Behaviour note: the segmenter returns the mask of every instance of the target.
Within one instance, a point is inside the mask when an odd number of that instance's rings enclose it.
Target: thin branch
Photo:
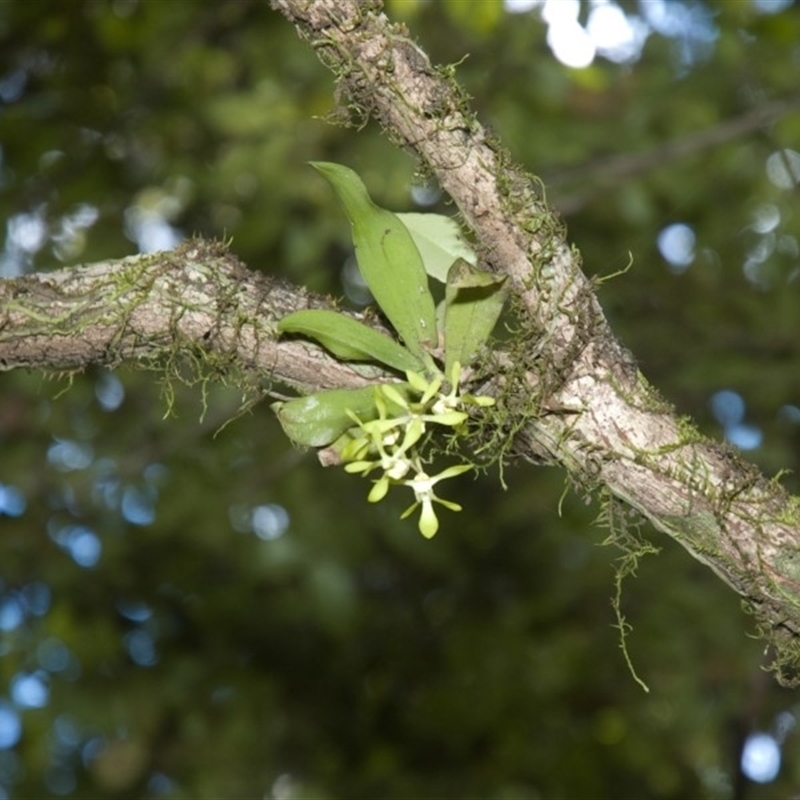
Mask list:
[[[735,119],[726,120],[710,128],[678,138],[641,153],[627,154],[594,160],[583,164],[544,173],[542,178],[550,190],[574,183],[591,186],[588,190],[559,197],[556,203],[561,213],[567,215],[575,213],[610,186],[618,186],[625,182],[720,145],[766,128],[788,114],[800,110],[800,96],[764,104]]]

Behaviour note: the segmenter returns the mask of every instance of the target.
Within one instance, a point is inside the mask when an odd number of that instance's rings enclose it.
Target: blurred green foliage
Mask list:
[[[623,599],[632,661],[652,690],[645,695],[625,669],[611,607],[615,550],[602,547],[596,505],[571,492],[557,513],[565,475],[520,464],[506,470],[507,492],[494,474],[460,483],[465,512],[448,518],[430,543],[398,518],[404,499],[367,506],[361,481],[321,467],[285,440],[266,405],[232,421],[241,399],[231,388],[212,388],[204,416],[198,387],[179,387],[170,417],[159,377],[127,368],[111,376],[95,369],[66,381],[15,372],[2,376],[0,397],[0,797],[185,798],[724,798],[787,796],[800,782],[797,734],[785,734],[783,768],[775,783],[745,786],[737,765],[742,738],[755,729],[777,733],[798,712],[796,695],[780,690],[762,670],[762,654],[732,592],[673,543],[641,529],[663,552],[643,560]],[[498,2],[394,2],[387,12],[403,19],[437,63],[460,62],[456,72],[481,117],[518,159],[542,177],[592,275],[609,275],[634,260],[630,272],[603,285],[599,296],[614,326],[655,386],[713,435],[723,435],[708,402],[720,389],[738,392],[764,440],[748,454],[768,473],[798,468],[800,375],[797,184],[783,189],[768,178],[767,160],[800,140],[796,85],[800,20],[796,7],[766,15],[750,2],[670,3],[703,11],[717,35],[686,62],[687,36],[650,34],[637,61],[619,65],[598,57],[586,70],[567,69],[551,55],[539,13],[507,14]],[[14,0],[0,6],[0,218],[7,222],[3,273],[125,256],[151,221],[158,231],[229,238],[247,265],[340,296],[350,232],[333,196],[305,162],[330,159],[357,169],[378,203],[399,211],[413,210],[414,161],[388,144],[371,123],[359,131],[325,122],[334,108],[332,79],[282,18],[261,1]],[[695,257],[686,269],[670,269],[657,247],[658,234],[675,222],[692,227]],[[738,129],[730,126],[780,101],[796,109]],[[664,148],[674,142],[695,142],[677,157]]]

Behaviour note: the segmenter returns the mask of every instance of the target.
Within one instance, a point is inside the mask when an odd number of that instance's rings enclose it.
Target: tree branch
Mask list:
[[[93,364],[114,367],[126,360],[159,367],[182,358],[194,359],[202,369],[250,375],[252,383],[264,384],[276,380],[306,394],[323,388],[365,386],[369,379],[304,341],[278,340],[273,327],[279,318],[300,308],[323,307],[326,302],[303,290],[246,269],[222,245],[193,240],[172,252],[149,254],[0,281],[0,369],[25,368],[55,371],[79,370]]]
[[[783,117],[800,109],[800,97],[795,96],[784,100],[771,102],[755,107],[739,117],[723,121],[710,128],[689,134],[664,143],[645,152],[595,159],[587,163],[560,169],[545,174],[544,180],[549,189],[577,184],[591,188],[563,195],[556,203],[561,213],[568,216],[581,210],[585,205],[606,192],[610,186],[617,186],[655,170],[668,167],[676,161],[693,156],[759,130],[765,130]]]
[[[599,487],[641,512],[658,529],[670,535],[742,595],[757,618],[762,633],[777,645],[776,665],[787,680],[800,661],[800,504],[773,481],[767,481],[729,447],[705,439],[656,395],[612,333],[555,215],[547,209],[532,179],[510,163],[475,118],[448,69],[434,68],[401,26],[391,24],[381,12],[381,3],[352,0],[271,0],[335,74],[351,105],[373,115],[393,141],[413,151],[451,197],[479,241],[483,258],[490,268],[506,274],[519,300],[529,345],[518,354],[526,362],[519,391],[528,398],[516,407],[528,420],[520,439],[526,453],[547,453],[580,483]]]

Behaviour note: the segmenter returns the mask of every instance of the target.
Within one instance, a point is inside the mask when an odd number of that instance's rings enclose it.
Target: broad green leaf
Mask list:
[[[478,261],[475,252],[463,237],[457,222],[451,217],[430,213],[398,213],[398,217],[408,229],[417,247],[428,275],[442,282],[446,282],[448,270],[457,258],[461,258],[474,266]]]
[[[411,352],[389,337],[349,317],[337,312],[325,310],[301,310],[288,315],[280,320],[277,327],[280,332],[303,334],[316,340],[340,359],[358,361],[377,361],[402,372],[421,369],[421,363]]]
[[[374,420],[380,415],[376,400],[377,387],[373,385],[357,389],[339,389],[327,390],[283,402],[276,402],[270,405],[288,437],[300,445],[319,447],[331,444],[356,424],[351,414],[364,423]],[[391,384],[405,400],[405,406],[410,395],[410,386],[406,383]],[[382,400],[384,412],[394,415],[402,412],[404,408]]]
[[[361,273],[376,301],[399,335],[408,350],[420,358],[425,351],[435,349],[438,343],[434,303],[428,287],[427,275],[417,248],[408,230],[395,214],[379,207],[371,200],[363,183],[357,174],[344,166],[327,162],[312,162],[312,166],[327,178],[337,193],[351,222],[356,256]]]
[[[488,339],[500,315],[505,298],[504,284],[505,278],[496,276],[474,267],[462,259],[457,259],[448,272],[445,296],[445,372],[449,376],[456,360],[464,367],[472,362]]]
[[[375,403],[374,387],[369,386],[359,389],[336,389],[324,391],[283,402],[272,403],[271,407],[275,412],[280,423],[288,437],[298,444],[317,447],[328,445],[339,437],[348,429],[354,426],[353,420],[348,414],[348,410],[364,421],[376,418],[378,413]]]

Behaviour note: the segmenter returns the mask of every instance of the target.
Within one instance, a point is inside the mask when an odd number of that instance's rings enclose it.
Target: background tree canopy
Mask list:
[[[442,516],[442,531],[430,542],[399,518],[405,497],[368,507],[362,480],[320,468],[313,454],[291,448],[265,403],[238,417],[242,393],[230,385],[167,383],[160,374],[127,368],[56,378],[11,371],[0,382],[0,797],[306,798],[536,797],[762,798],[786,796],[800,784],[797,695],[778,688],[763,671],[764,656],[734,593],[675,544],[642,526],[641,535],[662,551],[625,583],[621,609],[636,628],[628,641],[631,658],[652,691],[643,693],[626,668],[611,606],[618,550],[604,547],[597,506],[565,490],[563,471],[519,465],[477,480],[461,480],[462,514]],[[727,438],[768,474],[800,467],[800,218],[798,214],[800,13],[786,0],[501,3],[488,0],[394,0],[386,13],[404,20],[435,63],[452,63],[477,112],[518,161],[543,178],[550,203],[562,210],[588,273],[604,277],[633,265],[599,291],[606,313],[652,383],[711,435]],[[351,255],[348,225],[328,187],[304,162],[335,160],[358,170],[378,203],[397,210],[449,210],[447,199],[415,175],[415,164],[367,123],[362,130],[334,125],[333,80],[284,19],[260,0],[41,1],[0,5],[0,216],[6,222],[0,276],[174,246],[192,233],[225,239],[247,265],[359,304],[365,301]],[[563,18],[565,10],[579,11],[583,34]]]

